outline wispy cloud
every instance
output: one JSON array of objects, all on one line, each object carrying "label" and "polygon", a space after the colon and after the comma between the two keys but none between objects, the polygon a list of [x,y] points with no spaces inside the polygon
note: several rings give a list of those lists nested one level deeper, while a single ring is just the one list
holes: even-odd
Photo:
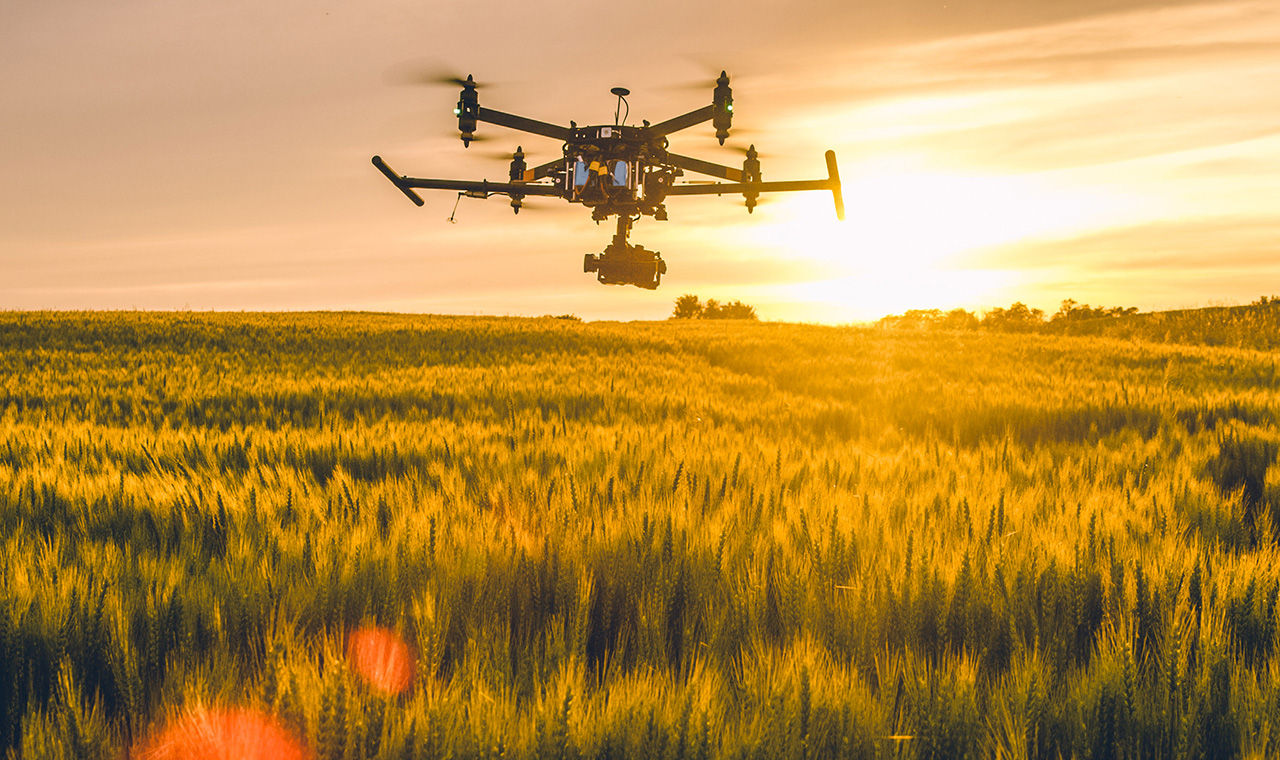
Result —
[{"label": "wispy cloud", "polygon": [[1280,130],[1280,86],[1280,5],[1251,1],[1126,12],[1036,28],[970,35],[946,40],[872,49],[850,56],[813,90],[836,102],[827,116],[808,113],[794,121],[822,134],[843,133],[847,145],[859,151],[921,151],[950,162],[1015,171],[1033,171],[1088,165],[1256,138]]},{"label": "wispy cloud", "polygon": [[1017,267],[1032,273],[1042,270],[1060,270],[1114,274],[1134,279],[1135,295],[1141,295],[1141,276],[1197,276],[1211,272],[1219,276],[1241,275],[1250,277],[1250,291],[1280,281],[1275,279],[1280,273],[1280,218],[1238,216],[1183,220],[1172,220],[1108,229],[1062,239],[991,249],[975,256],[974,260],[988,266]]}]

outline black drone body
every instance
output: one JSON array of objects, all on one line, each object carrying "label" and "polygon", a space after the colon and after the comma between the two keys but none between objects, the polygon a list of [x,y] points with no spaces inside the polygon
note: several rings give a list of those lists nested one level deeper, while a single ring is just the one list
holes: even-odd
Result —
[{"label": "black drone body", "polygon": [[[632,224],[644,215],[667,221],[666,199],[673,196],[743,194],[748,212],[752,212],[761,193],[808,190],[832,191],[838,219],[844,215],[841,187],[834,151],[826,151],[827,179],[773,182],[762,182],[759,156],[753,144],[747,151],[741,170],[669,152],[667,135],[711,120],[721,146],[729,135],[733,114],[732,93],[727,75],[723,70],[714,85],[712,104],[663,122],[632,127],[616,117],[614,124],[579,127],[572,121],[569,128],[480,107],[476,85],[471,76],[457,82],[463,87],[455,111],[463,144],[468,148],[481,121],[562,141],[562,158],[534,167],[528,167],[521,146],[513,153],[507,182],[470,181],[415,178],[398,175],[377,155],[371,162],[418,207],[424,203],[413,189],[446,189],[471,197],[507,196],[516,214],[527,196],[551,196],[589,207],[596,222],[617,215],[617,233],[602,253],[584,255],[584,272],[595,272],[600,283],[633,285],[655,290],[667,268],[659,253],[626,243]],[[676,182],[687,171],[726,181],[698,184]],[[615,87],[612,91],[619,99],[619,115],[629,91]]]}]

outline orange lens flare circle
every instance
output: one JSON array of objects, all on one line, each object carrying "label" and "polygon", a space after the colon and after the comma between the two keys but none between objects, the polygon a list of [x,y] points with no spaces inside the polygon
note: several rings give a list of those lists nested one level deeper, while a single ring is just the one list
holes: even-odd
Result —
[{"label": "orange lens flare circle", "polygon": [[347,645],[347,655],[352,669],[376,689],[388,694],[398,695],[407,690],[414,678],[414,656],[408,644],[395,632],[380,627],[365,627],[350,633]]},{"label": "orange lens flare circle", "polygon": [[200,708],[168,726],[132,756],[140,760],[309,760],[313,756],[306,746],[272,718],[252,710],[240,708],[226,709],[206,709]]}]

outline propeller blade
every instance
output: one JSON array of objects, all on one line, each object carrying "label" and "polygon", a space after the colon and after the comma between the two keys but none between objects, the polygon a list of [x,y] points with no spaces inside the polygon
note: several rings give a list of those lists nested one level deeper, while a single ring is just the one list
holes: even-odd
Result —
[{"label": "propeller blade", "polygon": [[730,78],[731,82],[736,80],[737,76],[734,72],[741,68],[732,61],[724,60],[718,55],[707,54],[685,53],[678,57],[685,64],[682,68],[686,70],[696,72],[695,76],[689,79],[672,83],[669,88],[675,90],[704,90],[709,93],[716,87],[718,79],[723,72]]},{"label": "propeller blade", "polygon": [[713,91],[716,86],[716,77],[718,74],[709,78],[701,78],[694,80],[687,80],[663,85],[658,88],[659,90],[675,92],[705,91],[709,93]]},{"label": "propeller blade", "polygon": [[[415,109],[386,119],[382,122],[381,132],[391,139],[413,139],[424,135],[424,125],[430,129],[432,120],[441,118],[440,109],[427,110]],[[513,151],[495,149],[483,151],[471,151],[487,157],[498,158],[509,162],[512,158]],[[459,140],[459,132],[454,128],[442,130],[427,129],[425,133],[453,140]],[[473,135],[472,142],[484,143],[499,141],[500,137],[482,132]],[[446,113],[446,118],[450,121],[457,121]]]},{"label": "propeller blade", "polygon": [[[500,150],[495,148],[481,151],[472,151],[472,155],[478,155],[485,158],[509,162],[513,160],[514,150]],[[497,138],[483,138],[478,134],[474,139],[478,141],[487,141]],[[530,160],[527,153],[524,159],[531,164],[537,163]]]},{"label": "propeller blade", "polygon": [[[389,68],[383,75],[385,84],[397,86],[434,86],[459,88],[467,84],[467,77],[437,64],[426,64],[419,62],[409,62]],[[472,82],[479,89],[484,87],[480,84]]]},{"label": "propeller blade", "polygon": [[[725,145],[726,149],[745,158],[750,148],[737,145]],[[773,154],[763,152],[756,148],[756,155],[757,159],[766,160],[777,156]],[[734,133],[738,132],[735,128]]]}]

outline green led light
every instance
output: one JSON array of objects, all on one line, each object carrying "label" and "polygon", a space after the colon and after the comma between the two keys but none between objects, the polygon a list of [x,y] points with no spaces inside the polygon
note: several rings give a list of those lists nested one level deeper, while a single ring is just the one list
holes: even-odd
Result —
[{"label": "green led light", "polygon": [[454,115],[460,115],[461,111],[458,107],[453,110]]},{"label": "green led light", "polygon": [[726,109],[731,112],[732,110],[733,112],[733,105],[731,104],[727,104]]}]

